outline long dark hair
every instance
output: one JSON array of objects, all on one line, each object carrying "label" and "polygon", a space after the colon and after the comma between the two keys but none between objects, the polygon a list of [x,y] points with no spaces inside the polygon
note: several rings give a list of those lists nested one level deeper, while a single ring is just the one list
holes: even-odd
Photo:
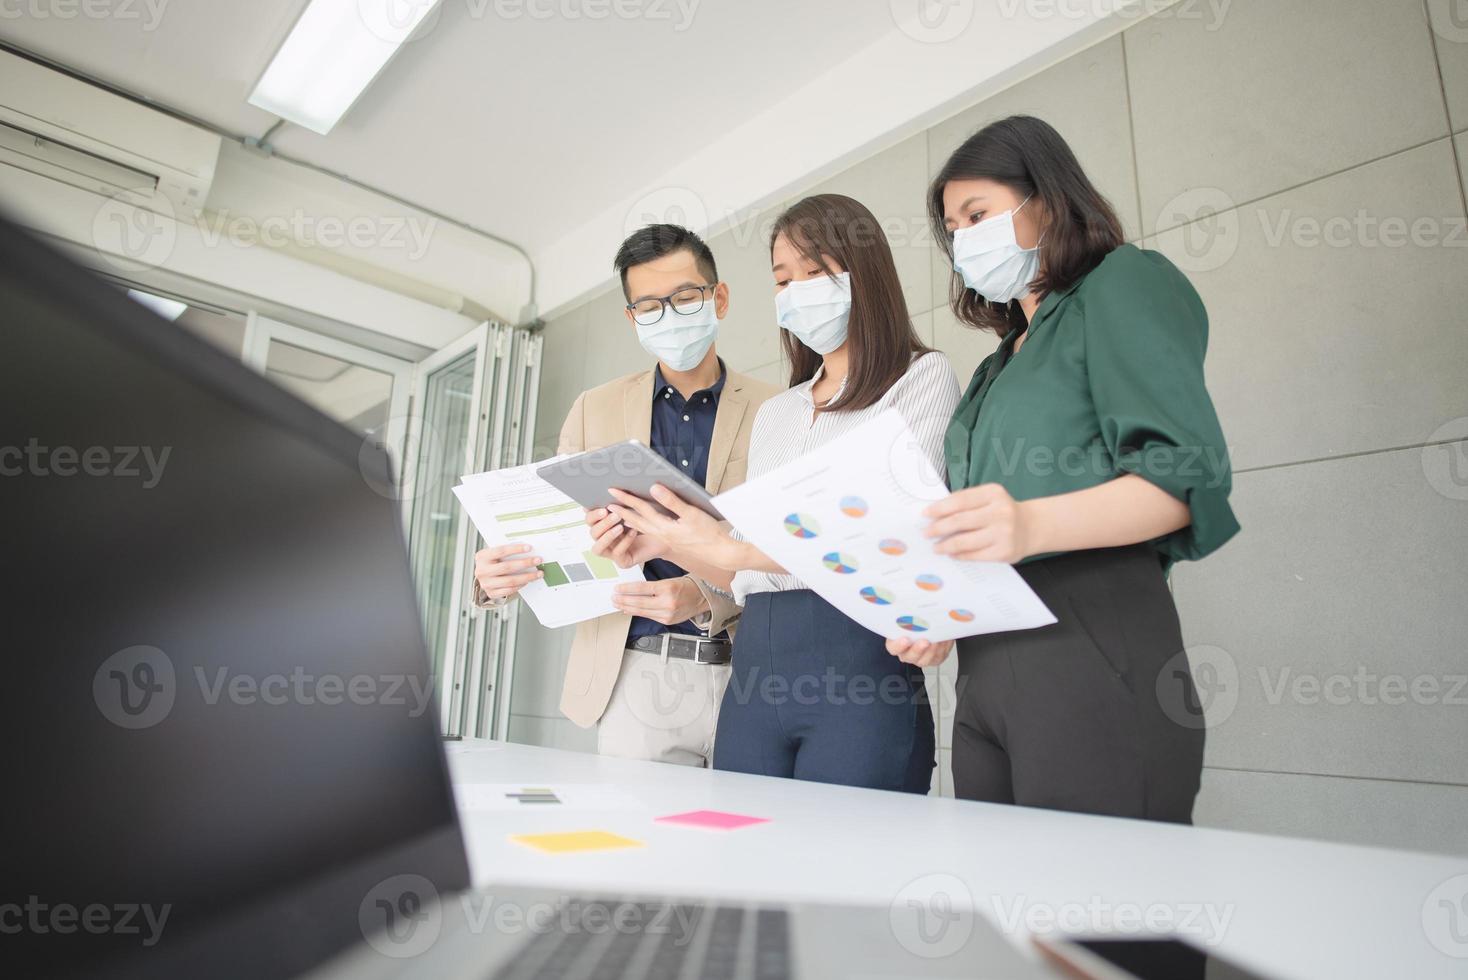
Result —
[{"label": "long dark hair", "polygon": [[[1040,271],[1030,285],[1031,292],[1040,296],[1072,287],[1124,241],[1123,230],[1114,209],[1089,180],[1068,144],[1050,124],[1032,116],[1012,116],[985,126],[954,151],[932,182],[928,195],[929,220],[951,266],[953,255],[953,237],[945,225],[943,197],[947,183],[956,180],[991,179],[1042,204],[1045,213]],[[950,280],[950,304],[958,321],[1005,336],[1011,329],[1024,327],[1026,319],[1016,300],[1008,304],[992,303],[966,286],[956,270]]]},{"label": "long dark hair", "polygon": [[[770,249],[782,234],[804,258],[833,276],[832,259],[851,276],[852,306],[848,328],[849,370],[844,392],[822,410],[853,410],[872,406],[908,371],[914,354],[930,352],[913,329],[889,243],[876,217],[861,203],[844,195],[822,194],[805,198],[790,207],[776,221],[770,235]],[[823,358],[788,331],[781,330],[784,353],[791,366],[791,387],[813,378]]]}]

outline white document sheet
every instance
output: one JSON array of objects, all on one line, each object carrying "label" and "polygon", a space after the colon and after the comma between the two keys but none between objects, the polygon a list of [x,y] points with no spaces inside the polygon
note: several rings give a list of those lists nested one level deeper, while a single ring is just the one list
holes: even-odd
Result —
[{"label": "white document sheet", "polygon": [[535,471],[548,461],[465,476],[453,490],[487,544],[529,543],[533,549],[525,554],[542,558],[544,578],[525,585],[519,593],[544,627],[566,626],[617,611],[611,599],[615,584],[645,580],[640,568],[620,569],[610,560],[594,555],[583,507],[539,477]]},{"label": "white document sheet", "polygon": [[899,412],[891,409],[849,433],[791,463],[715,497],[715,505],[746,538],[842,612],[881,636],[946,640],[970,635],[1032,628],[1055,623],[1055,617],[1010,564],[964,561],[937,554],[923,532],[929,521],[920,514],[926,504],[948,493]]}]

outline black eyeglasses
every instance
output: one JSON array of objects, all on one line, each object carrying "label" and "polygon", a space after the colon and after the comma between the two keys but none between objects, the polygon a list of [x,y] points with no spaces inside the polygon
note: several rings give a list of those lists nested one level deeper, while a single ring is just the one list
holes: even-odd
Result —
[{"label": "black eyeglasses", "polygon": [[638,325],[653,325],[661,320],[666,309],[671,306],[676,314],[690,316],[700,312],[706,301],[706,292],[716,289],[715,285],[707,285],[686,287],[668,296],[643,298],[625,307],[632,315]]}]

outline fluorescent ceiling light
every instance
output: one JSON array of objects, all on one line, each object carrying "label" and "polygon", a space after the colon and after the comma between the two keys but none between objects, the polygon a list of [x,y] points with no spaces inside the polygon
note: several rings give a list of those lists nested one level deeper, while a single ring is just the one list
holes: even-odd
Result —
[{"label": "fluorescent ceiling light", "polygon": [[170,321],[176,321],[188,307],[186,303],[158,296],[135,289],[127,289],[127,295],[136,302]]},{"label": "fluorescent ceiling light", "polygon": [[400,47],[437,6],[440,0],[311,0],[248,99],[249,103],[318,134],[326,135],[356,101]]}]

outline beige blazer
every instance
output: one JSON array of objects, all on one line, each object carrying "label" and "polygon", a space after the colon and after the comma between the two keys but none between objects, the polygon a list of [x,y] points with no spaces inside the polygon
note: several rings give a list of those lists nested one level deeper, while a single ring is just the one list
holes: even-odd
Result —
[{"label": "beige blazer", "polygon": [[[633,438],[650,441],[654,372],[650,369],[619,378],[583,393],[574,403],[560,433],[558,453],[582,452]],[[621,666],[631,620],[628,614],[612,613],[577,625],[563,685],[560,707],[563,714],[582,728],[595,725],[606,709]],[[729,370],[719,398],[707,467],[706,486],[712,494],[739,485],[745,479],[752,426],[759,406],[782,389]],[[708,626],[710,636],[732,627],[741,608],[693,576],[689,576],[707,599],[712,613]],[[475,601],[482,604],[483,592],[475,585]]]}]

